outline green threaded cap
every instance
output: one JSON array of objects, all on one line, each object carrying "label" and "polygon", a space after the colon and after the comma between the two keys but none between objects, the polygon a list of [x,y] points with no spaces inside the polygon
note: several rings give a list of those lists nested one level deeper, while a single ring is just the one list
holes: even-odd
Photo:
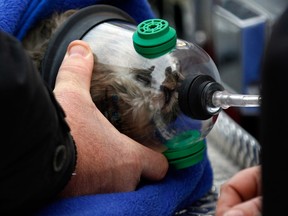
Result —
[{"label": "green threaded cap", "polygon": [[181,169],[189,167],[194,165],[202,161],[204,157],[206,148],[206,144],[204,140],[199,140],[200,136],[200,135],[199,131],[190,130],[181,133],[170,140],[168,140],[165,144],[168,148],[169,149],[162,153],[165,155],[168,160],[169,164],[173,165],[176,169]]},{"label": "green threaded cap", "polygon": [[169,26],[168,21],[161,19],[149,19],[142,22],[137,26],[137,30],[133,35],[133,42],[135,50],[141,55],[147,58],[153,58],[158,57],[165,54],[170,51],[175,47],[177,39],[176,30]]}]

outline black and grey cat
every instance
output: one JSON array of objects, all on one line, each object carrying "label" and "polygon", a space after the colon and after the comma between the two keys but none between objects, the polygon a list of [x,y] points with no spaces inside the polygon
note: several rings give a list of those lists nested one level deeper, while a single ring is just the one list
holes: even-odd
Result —
[{"label": "black and grey cat", "polygon": [[[156,70],[154,65],[147,66],[147,69],[136,69],[124,71],[118,71],[116,67],[104,65],[98,62],[97,58],[101,53],[94,54],[95,63],[91,83],[91,95],[94,102],[98,108],[117,129],[128,136],[145,145],[163,152],[162,146],[158,143],[161,139],[155,139],[156,136],[160,136],[165,139],[165,126],[175,119],[179,112],[177,104],[178,95],[176,89],[179,84],[179,80],[183,79],[182,74],[168,66],[160,73],[164,74],[164,77],[159,85],[159,89],[153,88],[154,78],[150,75]],[[44,20],[37,24],[35,28],[31,29],[23,40],[23,45],[32,58],[35,65],[40,72],[41,62],[43,58],[50,38],[66,19],[78,10],[70,10],[63,13],[55,13],[48,19]]]}]

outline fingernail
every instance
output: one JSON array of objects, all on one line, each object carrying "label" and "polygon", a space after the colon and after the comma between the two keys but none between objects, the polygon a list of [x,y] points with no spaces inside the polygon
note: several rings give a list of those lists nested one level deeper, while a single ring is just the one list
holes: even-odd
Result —
[{"label": "fingernail", "polygon": [[85,47],[80,45],[76,45],[69,47],[69,48],[68,52],[69,56],[79,55],[85,57],[89,54],[89,50]]},{"label": "fingernail", "polygon": [[229,211],[222,216],[244,216],[243,212],[239,210],[232,210],[230,211]]}]

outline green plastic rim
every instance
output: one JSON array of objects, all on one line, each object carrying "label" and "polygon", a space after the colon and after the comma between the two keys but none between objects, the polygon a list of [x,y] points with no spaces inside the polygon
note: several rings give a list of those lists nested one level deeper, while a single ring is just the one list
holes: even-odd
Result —
[{"label": "green plastic rim", "polygon": [[169,149],[164,152],[163,153],[167,159],[169,163],[169,164],[173,165],[176,169],[181,169],[189,167],[194,165],[202,161],[206,147],[205,141],[203,139],[199,141],[200,137],[200,132],[196,130],[190,130],[183,132],[169,140],[165,143],[166,147]]},{"label": "green plastic rim", "polygon": [[204,140],[201,140],[201,141],[194,143],[190,146],[191,147],[175,150],[169,150],[169,149],[162,153],[166,156],[166,157],[168,160],[172,160],[184,157],[191,155],[192,155],[198,152],[205,147],[205,143]]},{"label": "green plastic rim", "polygon": [[188,148],[190,146],[199,141],[200,136],[200,132],[196,130],[190,130],[183,132],[169,140],[165,143],[165,145],[168,149],[172,150],[176,150]]},{"label": "green plastic rim", "polygon": [[167,53],[173,49],[176,45],[177,37],[175,29],[169,26],[169,24],[166,20],[160,19],[149,19],[142,22],[138,25],[136,30],[133,35],[133,41],[134,49],[141,55],[147,58],[153,58],[161,56]]},{"label": "green plastic rim", "polygon": [[190,167],[197,164],[202,161],[203,161],[205,153],[206,147],[203,148],[203,149],[196,153],[192,155],[182,158],[176,159],[178,160],[168,160],[169,164],[173,166],[177,169],[182,169]]}]

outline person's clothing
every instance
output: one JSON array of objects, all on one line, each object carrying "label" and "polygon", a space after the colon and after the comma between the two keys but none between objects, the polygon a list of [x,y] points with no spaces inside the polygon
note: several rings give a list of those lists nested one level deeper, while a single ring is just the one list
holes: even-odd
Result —
[{"label": "person's clothing", "polygon": [[[205,195],[211,189],[213,182],[213,174],[209,159],[206,154],[201,162],[187,169],[177,170],[171,168],[163,181],[157,182],[149,182],[139,186],[136,191],[124,193],[115,193],[84,196],[58,200],[52,200],[69,180],[75,168],[76,155],[75,146],[69,133],[69,129],[65,123],[63,112],[56,102],[51,90],[47,88],[41,78],[35,71],[30,60],[25,54],[17,40],[21,41],[29,29],[42,19],[49,17],[55,11],[59,12],[71,9],[75,9],[97,4],[107,4],[118,7],[130,15],[136,22],[155,17],[147,0],[38,0],[0,0],[0,31],[10,33],[11,37],[1,32],[0,45],[0,73],[1,87],[0,91],[2,102],[1,107],[4,131],[2,139],[4,143],[1,149],[3,156],[0,160],[1,173],[0,190],[2,196],[0,206],[0,215],[8,215],[17,211],[23,216],[24,208],[31,211],[41,207],[44,202],[46,207],[40,209],[39,215],[110,215],[136,215],[141,216],[152,215],[172,215],[177,211],[181,210]],[[11,212],[7,213],[8,208]],[[11,36],[15,36],[14,40]]]},{"label": "person's clothing", "polygon": [[64,187],[70,178],[75,168],[76,156],[75,146],[70,134],[70,130],[64,119],[64,113],[62,109],[56,101],[50,89],[46,87],[40,75],[33,65],[31,60],[23,49],[21,43],[13,37],[3,32],[0,32],[0,90],[1,104],[0,108],[2,128],[1,129],[2,139],[0,163],[1,176],[0,183],[1,200],[0,205],[0,215],[15,215],[17,211],[22,213],[26,211],[33,210],[43,203],[52,198]]},{"label": "person's clothing", "polygon": [[287,200],[286,195],[288,194],[286,172],[288,163],[287,151],[288,153],[287,136],[287,128],[288,116],[286,112],[287,106],[288,91],[287,87],[288,79],[288,7],[279,19],[275,24],[270,38],[268,42],[263,62],[262,77],[262,102],[260,140],[262,147],[262,158],[263,170],[262,174],[263,184],[263,216],[280,215],[286,215],[287,211],[285,207],[287,204]]}]

